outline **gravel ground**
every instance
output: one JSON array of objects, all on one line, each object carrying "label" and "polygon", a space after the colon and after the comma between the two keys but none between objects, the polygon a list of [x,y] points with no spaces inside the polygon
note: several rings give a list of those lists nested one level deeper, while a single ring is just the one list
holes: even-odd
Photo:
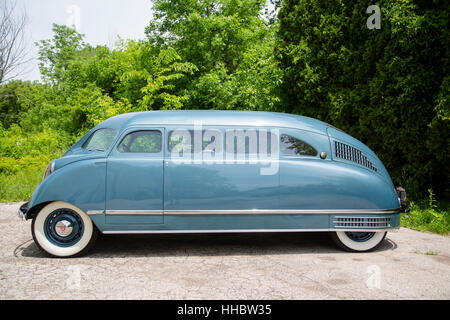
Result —
[{"label": "gravel ground", "polygon": [[0,299],[339,299],[450,299],[450,237],[414,231],[405,228],[389,233],[379,249],[370,253],[346,253],[338,250],[325,233],[301,233],[182,235],[101,236],[95,247],[87,256],[73,259],[61,259],[49,258],[36,247],[31,236],[31,221],[21,223],[16,214],[20,204],[0,204]]}]

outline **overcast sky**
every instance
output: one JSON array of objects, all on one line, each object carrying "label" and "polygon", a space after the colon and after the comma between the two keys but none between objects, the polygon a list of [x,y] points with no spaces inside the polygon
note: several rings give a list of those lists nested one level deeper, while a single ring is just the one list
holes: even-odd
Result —
[{"label": "overcast sky", "polygon": [[18,10],[25,10],[29,19],[26,32],[31,44],[31,50],[30,55],[34,58],[26,68],[30,71],[19,79],[28,80],[40,80],[37,58],[37,49],[33,42],[40,40],[52,38],[52,23],[68,25],[70,26],[75,25],[78,31],[85,35],[85,40],[92,45],[103,44],[112,47],[116,41],[118,36],[124,38],[137,39],[141,39],[145,37],[144,30],[151,18],[151,0],[5,0],[8,2],[12,2],[16,1]]}]

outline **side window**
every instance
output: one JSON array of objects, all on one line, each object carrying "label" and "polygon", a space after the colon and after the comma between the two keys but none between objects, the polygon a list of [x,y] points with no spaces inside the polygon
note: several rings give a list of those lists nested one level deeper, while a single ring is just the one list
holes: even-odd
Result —
[{"label": "side window", "polygon": [[122,141],[118,147],[118,151],[122,153],[157,153],[161,152],[161,131],[134,131],[136,132],[129,133]]},{"label": "side window", "polygon": [[108,149],[114,141],[115,138],[117,134],[117,131],[113,129],[100,129],[96,131],[83,143],[82,148],[90,150],[97,150],[104,151]]},{"label": "side window", "polygon": [[181,153],[186,152],[190,153],[194,151],[193,142],[193,132],[190,130],[186,130],[182,129],[184,130],[179,130],[171,131],[168,136],[168,148],[169,152]]},{"label": "side window", "polygon": [[[227,153],[233,153],[236,155],[243,155],[248,156],[250,153],[255,155],[260,154],[266,155],[271,154],[272,144],[277,142],[277,138],[276,134],[272,132],[268,129],[246,128],[236,128],[234,129],[227,129],[226,134],[225,144],[225,148]],[[275,141],[273,140],[275,137]]]},{"label": "side window", "polygon": [[[168,148],[169,152],[181,153],[185,152],[188,153],[192,153],[196,152],[194,145],[197,141],[194,141],[195,137],[193,130],[187,130],[184,129],[180,130],[170,131],[168,135]],[[221,132],[213,129],[202,130],[202,151],[208,150],[209,151],[216,151],[217,145],[216,137],[221,136]]]},{"label": "side window", "polygon": [[317,156],[318,152],[311,146],[305,142],[299,139],[289,135],[282,134],[280,140],[280,145],[282,154],[290,156]]}]

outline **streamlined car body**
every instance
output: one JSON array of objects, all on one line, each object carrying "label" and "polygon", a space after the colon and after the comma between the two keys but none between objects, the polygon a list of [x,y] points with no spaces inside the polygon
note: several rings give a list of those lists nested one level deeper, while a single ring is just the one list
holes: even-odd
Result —
[{"label": "streamlined car body", "polygon": [[124,114],[106,120],[88,132],[59,159],[52,161],[46,169],[41,183],[34,192],[29,202],[21,207],[19,214],[23,219],[33,219],[32,228],[33,237],[38,246],[53,256],[74,256],[83,253],[92,246],[98,232],[107,234],[166,233],[277,232],[313,231],[330,233],[339,245],[346,250],[365,251],[373,249],[384,239],[387,230],[398,228],[404,196],[396,190],[383,164],[366,145],[328,124],[311,118],[281,113],[226,111],[153,111]]}]

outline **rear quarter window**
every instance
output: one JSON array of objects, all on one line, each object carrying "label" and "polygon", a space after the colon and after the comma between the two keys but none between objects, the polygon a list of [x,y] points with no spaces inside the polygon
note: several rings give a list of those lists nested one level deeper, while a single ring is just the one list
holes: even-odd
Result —
[{"label": "rear quarter window", "polygon": [[317,150],[307,143],[298,138],[286,134],[282,134],[280,138],[280,143],[281,151],[283,155],[294,156],[310,156],[315,157],[319,154]]}]

